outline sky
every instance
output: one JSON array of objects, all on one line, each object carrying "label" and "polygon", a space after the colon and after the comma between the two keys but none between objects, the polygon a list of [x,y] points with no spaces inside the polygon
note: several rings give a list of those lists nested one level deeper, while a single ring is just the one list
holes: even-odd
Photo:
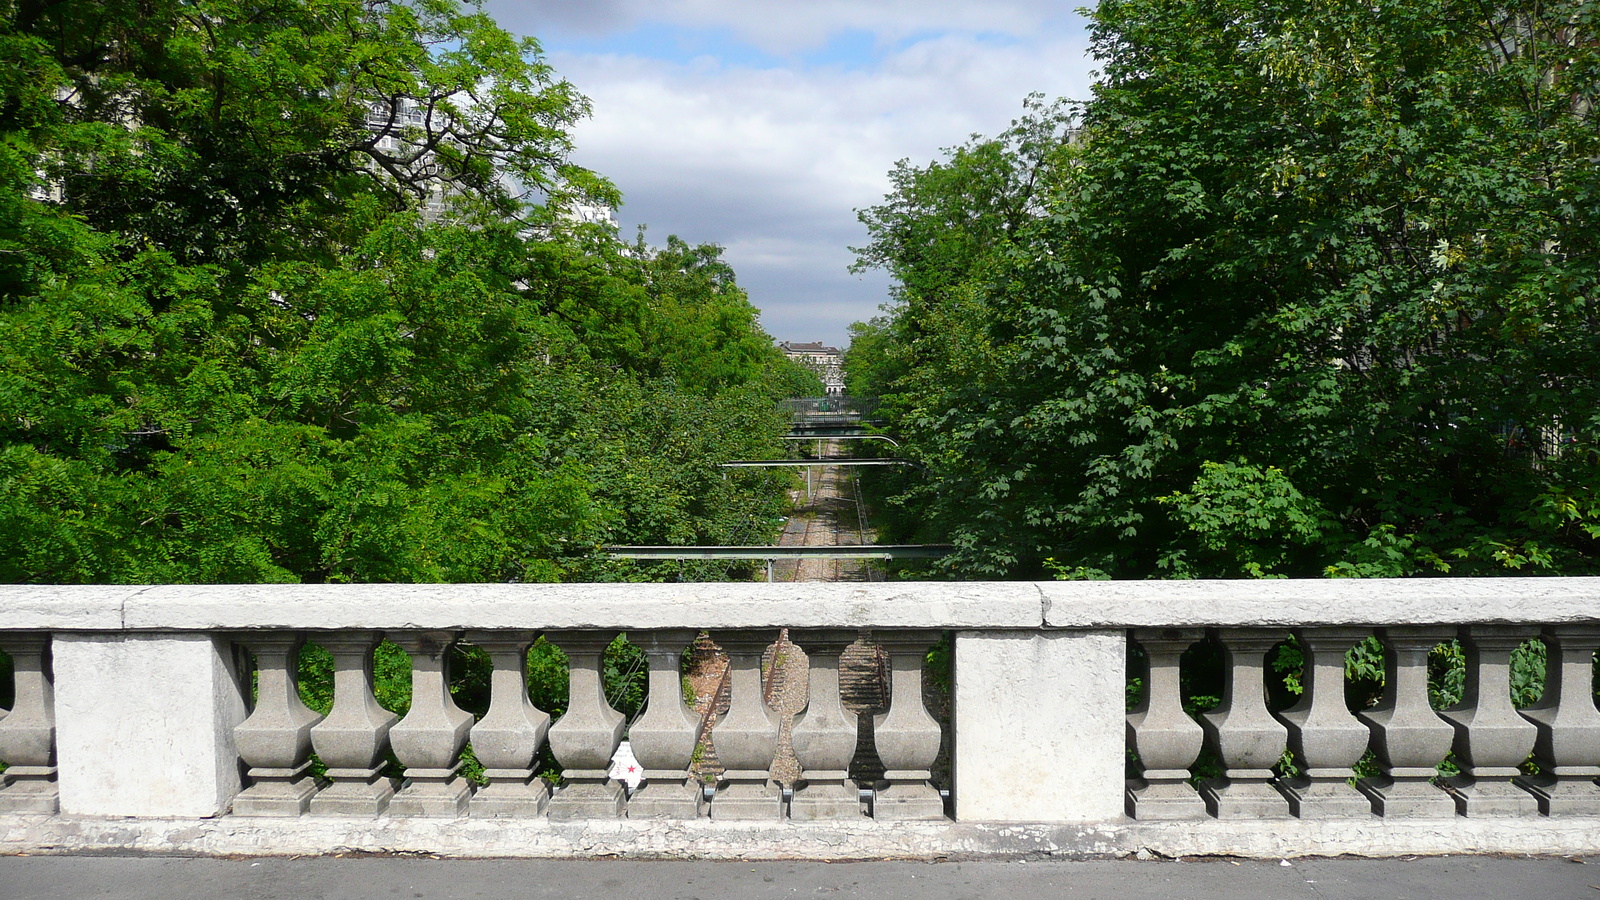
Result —
[{"label": "sky", "polygon": [[1019,115],[1029,92],[1083,99],[1093,78],[1083,20],[1069,3],[1028,0],[488,0],[487,9],[506,30],[539,39],[553,68],[592,100],[593,115],[577,127],[575,161],[612,179],[625,197],[616,217],[627,240],[642,223],[649,243],[662,246],[670,233],[692,243],[720,244],[773,338],[846,346],[848,324],[873,317],[889,298],[889,279],[882,273],[851,274],[852,246],[867,242],[855,211],[880,202],[889,188],[888,172],[899,158],[923,165],[974,134],[995,135]]}]

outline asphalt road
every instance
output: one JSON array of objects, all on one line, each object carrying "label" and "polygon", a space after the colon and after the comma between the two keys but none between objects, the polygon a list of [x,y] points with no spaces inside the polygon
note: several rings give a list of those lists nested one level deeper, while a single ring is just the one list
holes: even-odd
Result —
[{"label": "asphalt road", "polygon": [[410,858],[220,859],[80,856],[76,857],[0,857],[0,900],[183,900],[200,897],[221,900],[441,900],[604,897],[608,900],[771,900],[802,897],[869,897],[884,900],[1082,898],[1110,900],[1290,900],[1294,898],[1501,900],[1600,900],[1600,859],[1452,857],[1399,860],[1309,859],[1290,862],[1205,859],[1178,861],[1044,861],[784,863],[498,860],[441,860]]}]

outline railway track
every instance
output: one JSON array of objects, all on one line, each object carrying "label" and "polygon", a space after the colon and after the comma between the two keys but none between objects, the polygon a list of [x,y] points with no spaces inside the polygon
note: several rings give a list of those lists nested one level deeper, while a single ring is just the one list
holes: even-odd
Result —
[{"label": "railway track", "polygon": [[[865,519],[865,510],[859,495],[859,476],[855,471],[840,467],[821,465],[812,467],[808,480],[809,496],[797,496],[797,507],[778,542],[779,546],[842,546],[871,544],[875,537]],[[879,574],[874,562],[867,560],[801,560],[777,566],[774,571],[774,580],[801,581],[874,581]],[[842,452],[837,441],[819,441],[819,456],[830,456]]]},{"label": "railway track", "polygon": [[[818,465],[811,469],[808,486],[797,491],[795,510],[778,542],[779,546],[829,546],[870,544],[875,537],[866,520],[864,505],[860,499],[858,473],[841,467]],[[807,705],[808,661],[803,651],[790,641],[785,628],[764,657],[764,699],[780,718],[779,749],[770,774],[775,782],[791,785],[800,773],[789,738],[794,716]],[[696,692],[695,709],[703,720],[696,772],[711,780],[720,772],[711,729],[728,708],[726,658],[708,639],[697,642],[689,667],[689,679]],[[888,682],[885,660],[877,647],[860,642],[850,646],[841,660],[840,679],[845,705],[861,717],[863,725],[886,704]],[[873,560],[776,560],[772,573],[775,581],[866,581],[881,578]],[[869,782],[882,775],[869,728],[862,729],[854,772]],[[838,442],[823,440],[818,446],[820,456],[838,455]]]}]

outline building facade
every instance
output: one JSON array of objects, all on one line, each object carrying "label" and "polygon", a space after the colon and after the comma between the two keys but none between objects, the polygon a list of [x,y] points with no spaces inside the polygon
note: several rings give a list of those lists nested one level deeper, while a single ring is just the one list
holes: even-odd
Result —
[{"label": "building facade", "polygon": [[844,394],[844,384],[842,372],[842,352],[839,348],[827,346],[820,342],[798,342],[784,341],[779,343],[779,347],[786,355],[813,370],[823,382],[827,396],[839,396]]}]

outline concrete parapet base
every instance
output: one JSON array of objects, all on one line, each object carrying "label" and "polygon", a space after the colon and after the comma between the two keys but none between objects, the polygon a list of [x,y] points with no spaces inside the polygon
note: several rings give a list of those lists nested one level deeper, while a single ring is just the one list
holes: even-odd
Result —
[{"label": "concrete parapet base", "polygon": [[437,777],[417,778],[404,785],[389,802],[388,811],[391,816],[451,816],[458,817],[467,815],[469,799],[472,793],[469,783],[465,779],[455,775],[452,769],[452,776],[442,779]]},{"label": "concrete parapet base", "polygon": [[310,802],[322,786],[311,776],[305,775],[297,779],[271,782],[258,782],[235,797],[232,806],[233,813],[241,815],[298,817],[309,810]]},{"label": "concrete parapet base", "polygon": [[365,770],[329,769],[328,774],[336,780],[310,799],[309,814],[315,816],[361,816],[367,818],[375,818],[386,810],[395,792],[394,779],[378,775],[379,769]]},{"label": "concrete parapet base", "polygon": [[1280,789],[1288,801],[1291,813],[1298,818],[1357,818],[1373,815],[1371,799],[1356,789],[1349,787],[1344,780],[1314,779],[1300,779],[1281,782]]},{"label": "concrete parapet base", "polygon": [[1358,780],[1357,786],[1371,801],[1374,814],[1390,819],[1399,818],[1446,818],[1454,813],[1456,806],[1455,800],[1451,794],[1427,781],[1418,779],[1398,780],[1373,778]]},{"label": "concrete parapet base", "polygon": [[725,781],[718,789],[710,805],[709,817],[721,821],[745,821],[756,822],[782,820],[785,816],[782,791],[776,784],[747,781],[729,783]]},{"label": "concrete parapet base", "polygon": [[504,781],[492,782],[472,795],[469,802],[469,815],[476,817],[506,817],[542,815],[546,809],[550,795],[546,783],[530,774],[527,781]]},{"label": "concrete parapet base", "polygon": [[1507,778],[1475,778],[1464,773],[1447,780],[1451,794],[1454,798],[1458,814],[1467,817],[1519,817],[1539,814],[1539,800],[1520,784]]},{"label": "concrete parapet base", "polygon": [[1204,800],[1194,788],[1182,781],[1167,781],[1155,782],[1138,780],[1130,782],[1125,801],[1127,815],[1131,818],[1146,820],[1199,820],[1208,818],[1208,811]]},{"label": "concrete parapet base", "polygon": [[796,789],[790,802],[790,819],[797,821],[832,821],[856,819],[864,815],[859,789],[854,781],[847,779],[840,783],[803,784]]},{"label": "concrete parapet base", "polygon": [[873,818],[883,821],[931,821],[946,819],[944,803],[937,790],[930,783],[906,784],[893,784],[877,792],[872,805]]},{"label": "concrete parapet base", "polygon": [[699,817],[702,812],[702,790],[699,782],[692,779],[686,782],[664,780],[646,783],[629,799],[625,813],[629,818],[644,819],[691,819]]},{"label": "concrete parapet base", "polygon": [[55,771],[53,767],[37,767],[11,766],[0,778],[0,813],[31,813],[52,814],[59,811],[59,786],[51,779]]},{"label": "concrete parapet base", "polygon": [[1256,858],[1350,855],[1368,857],[1453,854],[1583,855],[1600,853],[1600,817],[1497,819],[1322,820],[1135,822],[1059,825],[1011,823],[942,823],[853,821],[832,823],[720,822],[709,820],[594,820],[562,823],[543,819],[472,819],[304,817],[298,819],[242,817],[138,819],[77,816],[0,815],[0,854],[81,853],[142,853],[172,855],[257,856],[334,855],[353,853],[417,853],[466,858],[804,859],[1117,858],[1144,852],[1162,857],[1221,856]]},{"label": "concrete parapet base", "polygon": [[1563,778],[1522,776],[1513,780],[1517,784],[1534,795],[1542,815],[1569,816],[1575,815],[1592,816],[1600,815],[1600,791],[1592,777]]},{"label": "concrete parapet base", "polygon": [[603,821],[623,816],[626,800],[625,791],[619,783],[610,780],[601,783],[589,782],[569,783],[550,797],[547,806],[549,818],[558,821]]},{"label": "concrete parapet base", "polygon": [[1289,819],[1291,812],[1287,799],[1269,779],[1263,778],[1220,777],[1207,780],[1201,784],[1199,791],[1210,815],[1223,820]]}]

